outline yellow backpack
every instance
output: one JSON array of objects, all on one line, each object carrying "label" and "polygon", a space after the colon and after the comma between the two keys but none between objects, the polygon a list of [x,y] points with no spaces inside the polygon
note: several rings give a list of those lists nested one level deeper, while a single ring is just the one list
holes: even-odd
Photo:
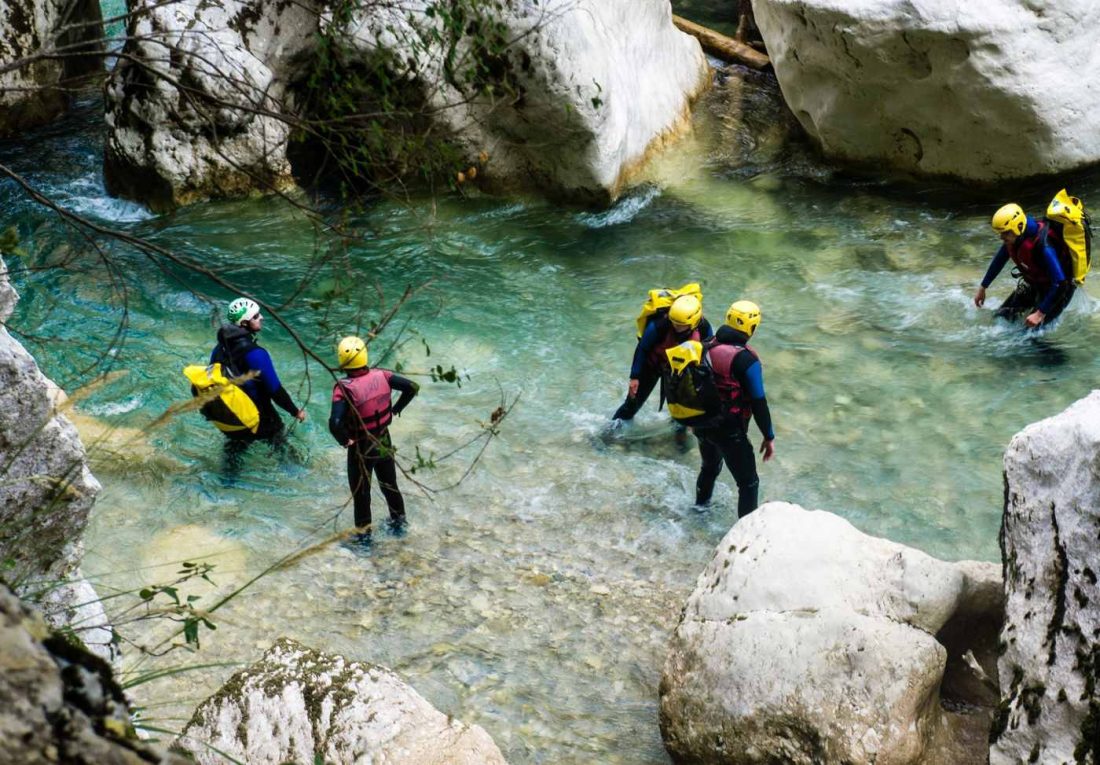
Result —
[{"label": "yellow backpack", "polygon": [[260,418],[258,409],[248,394],[224,374],[221,363],[214,363],[207,366],[199,365],[189,365],[183,369],[183,373],[191,384],[192,396],[208,399],[200,408],[200,413],[220,430],[224,432],[236,432],[246,430],[256,434],[259,426]]},{"label": "yellow backpack", "polygon": [[636,320],[637,336],[640,340],[647,325],[653,318],[667,314],[669,308],[678,297],[685,295],[692,295],[696,297],[702,302],[701,286],[697,283],[688,283],[677,289],[666,288],[649,290],[647,300],[643,305],[642,310]]},{"label": "yellow backpack", "polygon": [[1046,218],[1050,231],[1054,234],[1055,246],[1063,260],[1068,266],[1069,274],[1078,286],[1083,283],[1091,266],[1091,221],[1080,198],[1069,196],[1066,189],[1061,189],[1047,208]]}]

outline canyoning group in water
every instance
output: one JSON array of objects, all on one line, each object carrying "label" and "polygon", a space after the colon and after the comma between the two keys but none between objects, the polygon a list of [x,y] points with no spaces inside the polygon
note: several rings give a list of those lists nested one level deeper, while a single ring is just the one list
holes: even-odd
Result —
[{"label": "canyoning group in water", "polygon": [[[696,483],[695,505],[708,506],[723,462],[733,475],[738,491],[738,518],[752,512],[759,503],[759,479],[748,425],[754,420],[763,438],[759,449],[766,463],[775,455],[775,432],[765,391],[761,356],[748,344],[762,322],[761,307],[744,298],[731,303],[717,332],[703,314],[703,296],[699,283],[688,283],[677,289],[651,289],[636,322],[637,338],[625,400],[614,413],[608,432],[612,436],[634,417],[654,390],[659,390],[659,409],[666,403],[675,425],[676,444],[686,448],[689,430],[696,437],[701,463]],[[184,368],[193,394],[201,398],[201,413],[225,435],[223,474],[231,482],[239,473],[244,453],[253,442],[264,441],[279,454],[287,454],[287,432],[275,405],[302,423],[307,412],[295,404],[279,378],[269,353],[255,340],[264,323],[259,304],[241,296],[229,304],[208,364]],[[346,375],[334,382],[328,426],[335,441],[347,451],[347,475],[354,511],[354,529],[348,543],[356,550],[368,549],[371,542],[371,486],[376,475],[389,511],[389,529],[402,536],[407,525],[404,501],[397,483],[396,451],[388,429],[419,392],[418,384],[392,371],[368,366],[368,345],[361,337],[347,336],[338,343],[335,367]],[[1010,202],[996,211],[990,224],[1002,241],[972,299],[976,307],[984,306],[987,289],[1011,259],[1018,285],[994,314],[1011,322],[1023,315],[1027,330],[1049,325],[1064,311],[1091,266],[1091,227],[1083,202],[1062,189],[1040,219],[1028,216],[1020,205]]]}]

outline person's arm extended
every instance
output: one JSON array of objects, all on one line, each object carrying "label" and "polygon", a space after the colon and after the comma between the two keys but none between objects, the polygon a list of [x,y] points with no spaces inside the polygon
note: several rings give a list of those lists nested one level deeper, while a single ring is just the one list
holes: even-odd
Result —
[{"label": "person's arm extended", "polygon": [[1051,285],[1037,307],[1040,312],[1044,315],[1049,312],[1066,278],[1065,273],[1054,249],[1048,244],[1042,250],[1043,261],[1051,279]]},{"label": "person's arm extended", "polygon": [[342,446],[347,446],[351,438],[344,423],[348,412],[348,405],[346,400],[341,398],[332,402],[328,426],[330,432],[336,441]]},{"label": "person's arm extended", "polygon": [[775,437],[769,407],[765,395],[762,366],[757,359],[745,370],[744,377],[754,420],[767,441],[772,441]]},{"label": "person's arm extended", "polygon": [[1009,258],[1007,247],[1002,244],[995,255],[987,269],[987,271],[981,282],[981,288],[988,288],[997,277],[1007,262]]},{"label": "person's arm extended", "polygon": [[272,401],[289,414],[303,420],[304,413],[293,401],[279,379],[270,356],[264,348],[256,348],[248,353],[247,360],[250,370],[257,372],[259,384],[263,386],[270,396]]},{"label": "person's arm extended", "polygon": [[419,385],[415,382],[397,374],[391,374],[389,378],[390,387],[394,390],[399,391],[400,395],[397,401],[392,408],[392,412],[395,416],[400,414],[418,393],[419,389]]},{"label": "person's arm extended", "polygon": [[649,353],[656,345],[662,333],[658,328],[665,325],[661,320],[655,320],[648,324],[637,344],[632,363],[630,375],[631,380],[639,379],[645,367]]}]

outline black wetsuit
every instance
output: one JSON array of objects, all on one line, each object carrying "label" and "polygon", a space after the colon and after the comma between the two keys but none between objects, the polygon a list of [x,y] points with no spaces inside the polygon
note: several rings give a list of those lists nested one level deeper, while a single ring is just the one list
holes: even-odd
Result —
[{"label": "black wetsuit", "polygon": [[[639,380],[638,393],[633,397],[628,396],[613,415],[613,419],[622,420],[631,420],[647,399],[662,377],[664,365],[655,366],[651,357],[654,351],[668,336],[671,324],[666,315],[650,321],[638,342],[633,357],[630,378]],[[701,340],[705,342],[713,336],[712,327],[706,319],[702,318],[696,329],[674,336],[677,341],[688,340],[696,330]]]},{"label": "black wetsuit", "polygon": [[[753,447],[748,436],[744,416],[727,414],[719,415],[712,423],[692,428],[699,441],[701,466],[697,481],[696,503],[702,505],[708,503],[712,496],[715,483],[724,462],[733,475],[738,488],[738,517],[744,517],[758,506],[759,483]],[[728,373],[738,383],[741,397],[747,398],[754,419],[767,440],[775,439],[770,412],[764,392],[762,374],[759,359],[750,348],[735,355]],[[744,347],[748,340],[746,334],[723,325],[715,336],[714,343]],[[732,403],[727,394],[723,394],[719,388],[725,405]]]},{"label": "black wetsuit", "polygon": [[[372,521],[371,508],[371,487],[372,475],[377,475],[380,487],[388,506],[391,523],[398,527],[406,521],[403,498],[397,485],[397,472],[393,448],[388,429],[389,423],[378,429],[364,430],[359,426],[357,414],[346,399],[333,400],[329,421],[329,431],[342,447],[353,438],[354,442],[347,450],[347,473],[354,506],[354,525],[359,528],[369,527]],[[419,386],[415,382],[390,372],[388,380],[391,389],[401,392],[398,400],[392,407],[392,415],[397,416],[418,393]]]}]

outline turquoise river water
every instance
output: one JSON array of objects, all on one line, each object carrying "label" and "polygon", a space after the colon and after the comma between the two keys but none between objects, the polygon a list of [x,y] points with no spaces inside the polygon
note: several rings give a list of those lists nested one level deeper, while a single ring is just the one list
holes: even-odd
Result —
[{"label": "turquoise river water", "polygon": [[[776,101],[763,78],[721,82],[699,108],[697,131],[654,167],[652,179],[605,212],[580,211],[537,200],[454,195],[374,204],[351,219],[362,238],[342,241],[279,200],[211,202],[159,217],[104,194],[98,102],[88,99],[64,122],[0,147],[0,160],[89,219],[149,238],[243,284],[275,306],[312,349],[330,359],[335,337],[354,326],[359,300],[371,319],[408,284],[425,286],[398,315],[407,340],[385,359],[412,372],[455,365],[462,387],[422,378],[422,394],[392,428],[403,462],[447,453],[475,435],[502,398],[521,398],[472,472],[454,488],[424,493],[404,479],[412,527],[403,540],[381,534],[368,558],[332,544],[264,577],[216,613],[199,652],[148,660],[131,647],[122,662],[132,672],[207,661],[229,664],[137,686],[133,692],[150,724],[179,729],[195,705],[280,636],[393,668],[443,711],[486,728],[513,763],[667,763],[657,725],[657,688],[667,640],[696,577],[735,518],[731,478],[725,473],[711,509],[691,506],[698,456],[675,449],[664,414],[648,403],[636,423],[613,441],[599,437],[625,390],[636,310],[648,288],[700,280],[712,322],[734,298],[752,297],[765,316],[756,339],[778,435],[776,459],[762,468],[762,497],[831,510],[863,529],[947,558],[995,560],[1002,499],[1001,454],[1011,435],[1028,423],[1056,413],[1092,389],[1100,364],[1093,350],[1100,329],[1094,300],[1080,293],[1056,330],[1028,339],[969,302],[996,242],[986,223],[996,203],[926,188],[893,188],[845,179],[796,146],[767,150],[729,109],[731,89],[766,114]],[[112,272],[92,246],[3,180],[0,207],[20,235],[20,253],[7,258],[22,299],[10,325],[50,375],[72,393],[106,368],[122,374],[91,390],[77,405],[86,433],[111,426],[89,444],[103,488],[87,532],[85,569],[105,594],[171,578],[182,560],[211,561],[216,588],[187,585],[204,606],[290,553],[350,524],[342,455],[325,430],[331,379],[273,320],[261,336],[295,398],[306,403],[310,419],[293,430],[291,461],[253,448],[240,481],[227,487],[220,475],[220,436],[194,412],[148,427],[168,406],[188,399],[180,369],[210,353],[213,310],[230,295],[207,281],[98,237]],[[436,489],[458,482],[476,453],[477,446],[414,476]],[[141,621],[127,627],[132,640],[151,644],[164,628]],[[1100,200],[1100,182],[1086,177],[1074,191]],[[1021,193],[1032,209],[1056,187]],[[378,360],[396,333],[392,328],[371,350]],[[1012,288],[1005,274],[991,293],[1000,299]]]}]

